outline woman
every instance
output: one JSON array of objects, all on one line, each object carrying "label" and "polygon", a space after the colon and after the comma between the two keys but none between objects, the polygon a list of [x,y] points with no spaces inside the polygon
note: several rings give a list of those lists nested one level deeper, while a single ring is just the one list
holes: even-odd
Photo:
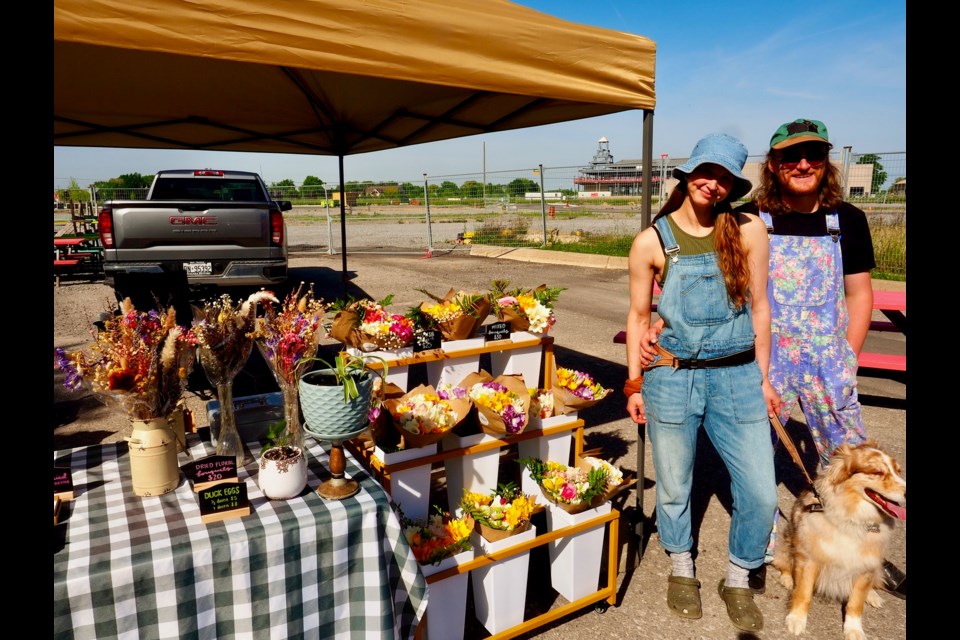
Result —
[{"label": "woman", "polygon": [[[742,630],[761,630],[764,621],[748,586],[748,571],[762,566],[777,503],[769,416],[776,411],[780,401],[767,376],[770,348],[770,313],[767,297],[768,240],[764,224],[754,215],[732,213],[731,203],[750,192],[751,184],[741,173],[748,151],[738,140],[726,134],[711,134],[698,141],[689,160],[672,173],[680,181],[651,225],[635,237],[629,257],[630,297],[626,342],[629,379],[624,387],[629,415],[636,423],[648,423],[657,480],[657,519],[660,542],[671,558],[672,572],[668,580],[667,602],[670,609],[682,617],[701,618],[702,610],[692,551],[690,497],[698,429],[702,425],[730,473],[733,502],[727,577],[717,586],[733,624]],[[649,328],[654,276],[662,286],[658,311],[665,324],[658,343],[659,357],[645,369],[641,364],[640,341]]]}]

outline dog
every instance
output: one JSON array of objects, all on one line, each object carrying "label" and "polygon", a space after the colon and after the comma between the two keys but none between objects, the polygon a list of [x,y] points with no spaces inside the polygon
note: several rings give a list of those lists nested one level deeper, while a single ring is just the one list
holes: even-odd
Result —
[{"label": "dog", "polygon": [[828,464],[817,476],[813,483],[816,491],[808,489],[797,496],[788,518],[780,518],[772,565],[780,571],[780,583],[792,592],[786,626],[793,635],[801,635],[805,629],[811,602],[815,594],[846,604],[843,631],[845,640],[866,640],[861,624],[865,601],[876,608],[884,604],[875,589],[882,584],[882,566],[896,521],[906,519],[906,484],[896,460],[871,441],[855,446],[844,444],[833,453]]}]

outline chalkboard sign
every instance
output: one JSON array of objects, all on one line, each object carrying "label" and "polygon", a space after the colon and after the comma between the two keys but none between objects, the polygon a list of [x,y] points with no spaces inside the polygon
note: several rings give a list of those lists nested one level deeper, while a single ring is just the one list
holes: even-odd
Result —
[{"label": "chalkboard sign", "polygon": [[64,500],[74,500],[74,487],[72,477],[72,473],[69,468],[53,467],[53,490],[54,496]]},{"label": "chalkboard sign", "polygon": [[441,348],[442,335],[440,331],[436,330],[420,330],[415,333],[414,340],[414,352],[418,352]]},{"label": "chalkboard sign", "polygon": [[222,456],[212,455],[191,462],[181,467],[185,474],[192,481],[194,491],[196,492],[223,482],[238,482],[236,456]]},{"label": "chalkboard sign", "polygon": [[510,327],[510,323],[506,321],[502,321],[500,322],[496,322],[486,325],[485,342],[488,342],[504,340],[509,340],[511,332]]},{"label": "chalkboard sign", "polygon": [[201,515],[201,520],[205,523],[215,522],[229,518],[249,515],[251,511],[245,483],[223,483],[200,490],[197,494]]}]

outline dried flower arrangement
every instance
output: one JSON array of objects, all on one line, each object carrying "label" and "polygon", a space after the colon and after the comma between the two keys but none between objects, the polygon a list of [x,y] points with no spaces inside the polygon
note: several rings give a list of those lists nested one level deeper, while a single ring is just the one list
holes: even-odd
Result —
[{"label": "dried flower arrangement", "polygon": [[169,416],[181,398],[185,382],[193,367],[195,340],[192,331],[176,324],[176,313],[172,306],[165,312],[154,310],[143,312],[136,310],[130,298],[125,298],[119,307],[119,313],[104,321],[102,330],[97,333],[88,353],[81,351],[68,353],[60,347],[55,350],[55,363],[65,374],[64,386],[72,390],[79,389],[85,382],[98,399],[119,409],[130,420],[140,421]]},{"label": "dried flower arrangement", "polygon": [[256,304],[264,302],[279,302],[272,292],[263,290],[250,295],[243,303],[234,305],[229,294],[223,294],[213,301],[201,307],[192,304],[193,324],[192,330],[196,338],[199,360],[211,383],[216,386],[235,377],[247,362],[254,343],[253,335],[256,322]]},{"label": "dried flower arrangement", "polygon": [[315,298],[312,284],[307,288],[302,281],[297,289],[290,292],[278,308],[271,304],[266,305],[265,315],[257,319],[253,335],[260,350],[280,385],[295,386],[309,361],[316,355],[320,340],[324,337],[326,330],[323,322],[328,305],[320,298]]}]

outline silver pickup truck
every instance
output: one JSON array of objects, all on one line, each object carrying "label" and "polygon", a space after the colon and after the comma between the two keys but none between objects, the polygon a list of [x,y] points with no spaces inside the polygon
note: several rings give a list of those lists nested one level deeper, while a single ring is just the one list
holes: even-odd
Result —
[{"label": "silver pickup truck", "polygon": [[159,277],[184,282],[190,288],[217,286],[255,287],[276,285],[286,281],[288,265],[287,240],[283,212],[292,209],[290,201],[273,201],[259,174],[250,172],[203,169],[199,170],[165,170],[157,173],[145,200],[111,200],[103,203],[98,214],[98,229],[103,250],[103,265],[106,283],[116,289],[139,288],[140,283]]}]

